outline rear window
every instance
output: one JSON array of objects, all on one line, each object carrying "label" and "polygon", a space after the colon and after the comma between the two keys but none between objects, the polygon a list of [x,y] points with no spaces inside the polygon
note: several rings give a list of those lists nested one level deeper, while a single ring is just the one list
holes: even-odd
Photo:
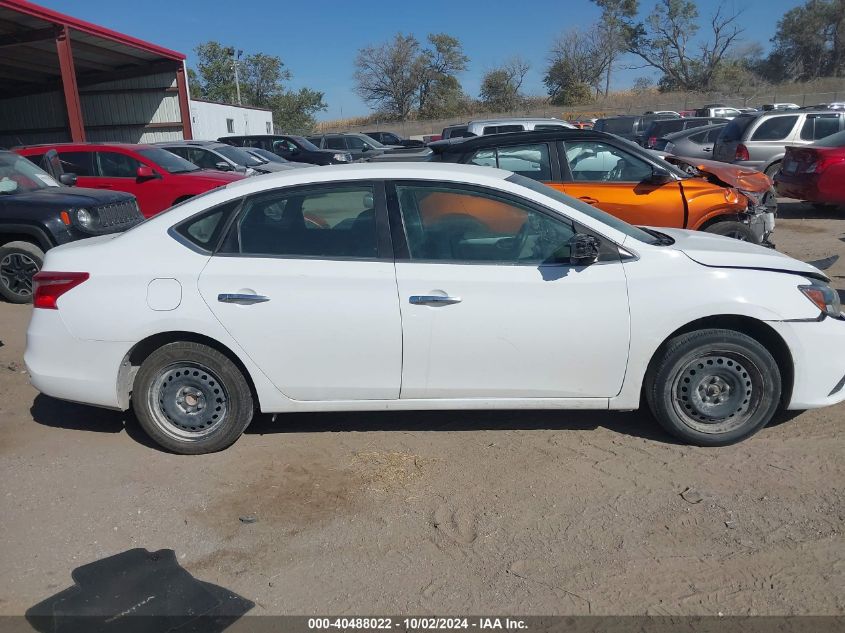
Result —
[{"label": "rear window", "polygon": [[804,140],[816,140],[824,138],[839,131],[840,127],[840,115],[836,114],[824,114],[822,115],[808,115],[801,131],[800,138]]},{"label": "rear window", "polygon": [[682,130],[685,122],[681,119],[677,120],[661,121],[656,121],[650,125],[647,134],[650,136],[659,135],[663,135]]},{"label": "rear window", "polygon": [[741,140],[745,131],[756,117],[746,116],[739,116],[729,122],[722,131],[719,137],[719,140],[725,142],[733,142]]},{"label": "rear window", "polygon": [[633,131],[635,118],[631,117],[625,117],[623,118],[617,118],[599,119],[596,123],[594,127],[596,130],[614,134],[631,134]]},{"label": "rear window", "polygon": [[770,140],[784,140],[791,132],[799,116],[794,115],[792,116],[783,116],[767,118],[761,123],[753,133],[750,140],[759,140],[763,141]]}]

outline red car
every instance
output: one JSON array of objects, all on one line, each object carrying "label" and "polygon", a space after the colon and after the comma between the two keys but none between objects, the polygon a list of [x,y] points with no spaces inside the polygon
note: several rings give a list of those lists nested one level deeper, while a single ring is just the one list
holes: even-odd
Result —
[{"label": "red car", "polygon": [[81,187],[124,191],[135,195],[142,213],[146,218],[154,215],[190,197],[243,178],[240,174],[201,169],[192,163],[159,147],[141,144],[85,143],[73,144],[69,143],[22,147],[14,150],[38,165],[47,151],[54,149],[58,152],[64,171],[78,176],[77,184]]},{"label": "red car", "polygon": [[845,130],[823,138],[810,145],[787,147],[780,169],[773,177],[778,195],[807,201],[819,205],[845,205]]}]

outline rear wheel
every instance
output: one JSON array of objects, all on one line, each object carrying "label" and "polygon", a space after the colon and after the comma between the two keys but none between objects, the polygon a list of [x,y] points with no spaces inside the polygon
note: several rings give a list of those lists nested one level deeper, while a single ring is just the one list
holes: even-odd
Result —
[{"label": "rear wheel", "polygon": [[719,329],[707,329],[680,335],[669,341],[651,368],[646,378],[646,395],[651,409],[661,426],[672,434],[690,443],[702,446],[719,446],[735,443],[750,436],[765,426],[778,410],[781,393],[781,378],[779,369],[773,357],[759,342],[744,334],[735,331]]},{"label": "rear wheel", "polygon": [[22,241],[16,241],[0,245],[0,296],[12,303],[27,303],[32,301],[33,293],[33,277],[43,267],[44,253],[38,246],[31,243]]},{"label": "rear wheel", "polygon": [[737,221],[722,221],[708,226],[705,231],[747,242],[758,243],[757,237],[748,225]]},{"label": "rear wheel", "polygon": [[236,365],[226,356],[213,348],[198,343],[174,342],[159,348],[144,361],[135,379],[132,396],[133,408],[141,425],[151,438],[166,449],[183,454],[203,454],[225,449],[236,441],[254,416],[254,405],[251,391],[244,376]]}]

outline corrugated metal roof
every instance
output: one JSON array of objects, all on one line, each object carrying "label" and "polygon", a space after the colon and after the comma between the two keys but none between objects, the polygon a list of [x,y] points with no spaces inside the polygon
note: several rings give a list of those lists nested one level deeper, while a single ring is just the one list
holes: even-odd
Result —
[{"label": "corrugated metal roof", "polygon": [[56,40],[58,29],[67,26],[79,87],[153,72],[173,70],[182,64],[186,56],[175,51],[20,0],[0,0],[0,99],[56,90],[60,85],[60,71]]}]

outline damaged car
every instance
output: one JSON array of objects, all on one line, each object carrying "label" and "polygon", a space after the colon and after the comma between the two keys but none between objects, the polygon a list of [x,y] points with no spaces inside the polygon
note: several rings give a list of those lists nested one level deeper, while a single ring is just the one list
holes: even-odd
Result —
[{"label": "damaged car", "polygon": [[431,154],[420,154],[421,160],[471,164],[502,168],[543,183],[634,225],[700,230],[763,245],[770,245],[776,217],[776,203],[771,180],[765,175],[750,169],[708,161],[665,156],[642,148],[613,135],[590,130],[556,130],[512,133],[435,142],[429,145]]}]

